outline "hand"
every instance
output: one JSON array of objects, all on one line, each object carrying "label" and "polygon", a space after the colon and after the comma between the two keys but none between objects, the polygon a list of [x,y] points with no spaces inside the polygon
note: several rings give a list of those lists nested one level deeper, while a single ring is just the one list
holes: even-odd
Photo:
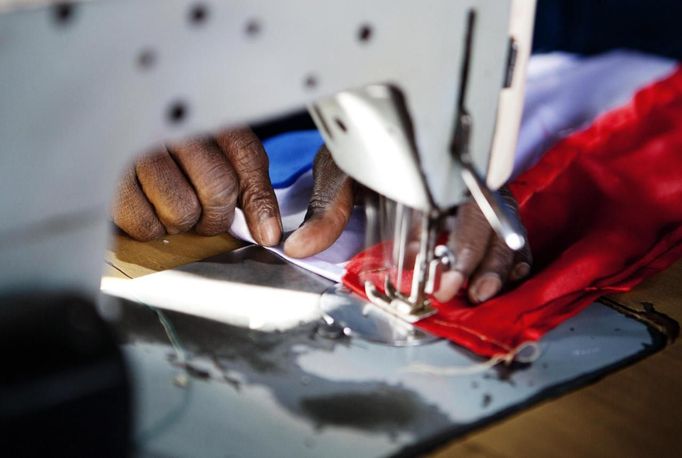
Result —
[{"label": "hand", "polygon": [[133,238],[143,241],[155,239],[167,234],[174,234],[194,229],[199,235],[214,235],[226,232],[232,223],[235,207],[239,205],[243,209],[249,228],[256,242],[267,246],[276,245],[281,240],[282,228],[278,204],[268,176],[268,159],[259,140],[249,128],[222,132],[214,137],[197,139],[165,147],[142,157],[128,170],[119,184],[113,212],[113,219],[116,225]]},{"label": "hand", "polygon": [[[471,200],[459,206],[454,229],[450,235],[449,246],[455,257],[455,265],[453,269],[444,273],[441,277],[439,290],[435,292],[434,297],[441,302],[448,301],[456,295],[463,285],[468,284],[468,297],[472,303],[481,303],[497,295],[507,283],[519,281],[529,274],[532,264],[532,256],[527,242],[521,250],[515,252],[509,248],[490,226],[476,203]],[[518,206],[508,189],[504,186],[500,192],[506,204],[514,215],[518,216]]]},{"label": "hand", "polygon": [[[468,298],[475,303],[486,301],[500,292],[507,283],[517,281],[528,275],[532,262],[530,250],[527,244],[519,252],[514,252],[496,235],[475,203],[470,200],[459,207],[455,227],[448,242],[456,258],[454,269],[442,274],[439,290],[433,295],[441,302],[449,301],[468,282]],[[337,167],[325,146],[318,154],[313,167],[314,187],[304,224],[287,239],[284,245],[285,254],[295,258],[301,258],[313,255],[331,246],[341,233],[350,218],[354,202],[354,186],[352,180]],[[513,213],[518,214],[517,205],[509,191],[505,187],[500,191]]]}]

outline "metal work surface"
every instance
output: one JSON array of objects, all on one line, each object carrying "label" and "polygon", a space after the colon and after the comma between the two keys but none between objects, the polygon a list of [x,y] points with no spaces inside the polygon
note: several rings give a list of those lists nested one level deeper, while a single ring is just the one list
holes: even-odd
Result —
[{"label": "metal work surface", "polygon": [[431,343],[439,338],[419,329],[396,315],[385,311],[390,304],[380,307],[373,303],[369,303],[341,285],[335,285],[327,290],[321,297],[319,302],[327,332],[332,333],[341,333],[347,336],[358,337],[368,341],[396,346],[411,346]]},{"label": "metal work surface", "polygon": [[[287,331],[267,333],[233,326],[175,312],[166,312],[105,296],[101,306],[117,329],[131,369],[137,409],[136,440],[144,456],[379,456],[421,450],[520,408],[578,386],[613,369],[659,349],[663,342],[643,324],[598,303],[549,333],[540,344],[542,355],[531,365],[475,371],[471,368],[482,361],[446,341],[416,347],[398,348],[345,337],[335,339],[321,336],[317,331],[318,323],[309,323]],[[278,265],[293,290],[300,280],[310,292],[313,276],[276,258],[259,255],[271,271]],[[329,283],[320,279],[320,293]]]}]

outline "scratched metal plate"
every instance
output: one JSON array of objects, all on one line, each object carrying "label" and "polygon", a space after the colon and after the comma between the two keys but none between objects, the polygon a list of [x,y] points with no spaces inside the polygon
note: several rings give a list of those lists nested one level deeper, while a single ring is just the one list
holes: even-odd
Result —
[{"label": "scratched metal plate", "polygon": [[[550,333],[541,341],[542,355],[535,364],[510,370],[491,369],[481,373],[466,375],[434,375],[410,371],[419,363],[440,367],[469,366],[481,360],[445,341],[418,347],[394,348],[347,338],[332,340],[317,335],[315,322],[286,332],[265,333],[232,326],[176,312],[163,312],[116,298],[104,297],[103,304],[120,334],[122,346],[130,364],[136,403],[136,442],[142,456],[325,456],[362,457],[413,453],[462,434],[489,421],[588,382],[608,372],[660,349],[663,341],[640,322],[630,319],[597,302]],[[309,286],[313,276],[272,256],[268,263],[276,262],[291,278],[298,275]],[[321,292],[330,283],[319,280]]]}]

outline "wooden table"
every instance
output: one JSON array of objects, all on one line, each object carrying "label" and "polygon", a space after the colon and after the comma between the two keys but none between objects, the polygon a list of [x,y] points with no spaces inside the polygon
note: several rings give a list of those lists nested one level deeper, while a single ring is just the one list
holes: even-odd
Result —
[{"label": "wooden table", "polygon": [[[507,456],[532,457],[619,456],[682,456],[682,447],[677,443],[682,437],[682,343],[674,342],[662,351],[634,365],[621,370],[589,386],[556,399],[546,401],[451,443],[435,453],[434,456],[498,457]],[[119,234],[114,237],[112,248],[108,253],[105,275],[133,278],[205,258],[241,246],[239,242],[227,235],[212,237],[201,237],[191,234],[181,234],[142,244]],[[643,309],[643,303],[653,304],[657,310],[678,322],[682,321],[682,261],[640,285],[633,292],[613,297],[619,303],[637,310]]]}]

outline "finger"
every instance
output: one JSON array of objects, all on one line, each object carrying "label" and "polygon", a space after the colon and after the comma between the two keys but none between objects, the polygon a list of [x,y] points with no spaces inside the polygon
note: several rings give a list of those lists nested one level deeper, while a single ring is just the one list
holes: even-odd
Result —
[{"label": "finger", "polygon": [[[526,242],[522,248],[514,253],[513,265],[509,276],[509,280],[516,281],[523,279],[529,274],[532,266],[532,255],[525,228],[521,226],[523,230],[523,236]],[[514,214],[520,221],[518,204],[507,186],[500,189],[500,193],[505,204]]]},{"label": "finger", "polygon": [[505,242],[498,237],[494,236],[483,259],[478,268],[472,277],[468,290],[468,294],[471,301],[475,303],[483,302],[491,298],[499,292],[507,280],[513,265],[514,257],[514,252],[507,246]]},{"label": "finger", "polygon": [[348,222],[352,212],[354,197],[353,186],[351,178],[341,171],[334,162],[327,148],[323,147],[317,155],[314,162],[313,171],[314,184],[311,198],[303,225],[292,234],[286,241],[284,245],[285,254],[295,258],[302,258],[311,256],[324,250],[333,244],[340,235]]},{"label": "finger", "polygon": [[178,163],[193,186],[201,206],[201,215],[195,227],[196,232],[203,235],[214,235],[226,232],[231,225],[237,200],[239,186],[236,174],[217,144],[212,139],[200,138],[169,147],[169,151]]},{"label": "finger", "polygon": [[127,170],[122,178],[119,182],[113,209],[113,221],[117,226],[131,237],[137,240],[144,241],[152,240],[160,237],[165,234],[164,228],[158,219],[151,204],[148,201],[138,184],[134,169],[132,167]]},{"label": "finger", "polygon": [[228,159],[238,176],[240,189],[239,204],[243,211],[250,231],[256,241],[261,245],[270,246],[278,244],[282,235],[282,226],[278,203],[269,178],[269,167],[268,158],[260,141],[250,129],[242,128],[221,133],[216,139],[218,144]]},{"label": "finger", "polygon": [[442,302],[452,299],[476,269],[484,257],[492,234],[492,230],[475,202],[469,201],[460,206],[449,243],[455,257],[455,264],[453,269],[442,274],[440,281],[439,289],[434,293],[434,297]]},{"label": "finger", "polygon": [[513,265],[509,278],[512,281],[517,281],[521,280],[529,275],[533,264],[531,249],[526,238],[526,243],[520,250],[515,253]]},{"label": "finger", "polygon": [[140,185],[149,202],[153,205],[156,215],[169,234],[173,234],[187,231],[195,225],[201,214],[201,207],[193,189],[175,162],[164,147],[164,150],[147,155],[137,161],[135,168]]}]

